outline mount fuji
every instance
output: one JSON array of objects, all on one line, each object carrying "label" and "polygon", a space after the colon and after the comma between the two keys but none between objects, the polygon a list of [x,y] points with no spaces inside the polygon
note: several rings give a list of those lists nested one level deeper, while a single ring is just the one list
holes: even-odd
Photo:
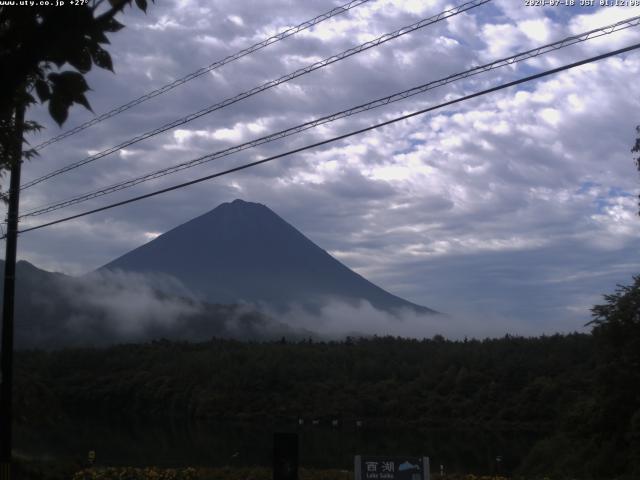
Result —
[{"label": "mount fuji", "polygon": [[354,304],[365,301],[377,309],[391,312],[406,309],[423,314],[438,313],[433,310],[407,301],[382,289],[347,267],[309,239],[266,206],[241,200],[236,200],[218,207],[175,228],[103,266],[100,270],[158,274],[175,277],[203,301],[220,304],[245,303],[283,309],[290,305],[299,305],[312,309],[319,308],[330,299]]}]

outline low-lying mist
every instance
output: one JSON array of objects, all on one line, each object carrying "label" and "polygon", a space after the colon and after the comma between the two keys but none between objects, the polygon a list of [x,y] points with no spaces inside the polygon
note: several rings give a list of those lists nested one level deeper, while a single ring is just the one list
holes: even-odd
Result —
[{"label": "low-lying mist", "polygon": [[286,312],[276,311],[265,305],[260,305],[259,310],[289,325],[315,332],[317,336],[337,340],[343,339],[347,336],[393,336],[411,338],[430,338],[438,334],[450,339],[501,337],[507,334],[528,336],[539,334],[526,325],[518,325],[511,319],[488,315],[467,313],[441,314],[420,313],[410,308],[388,311],[377,309],[367,301],[351,302],[334,298],[325,300],[316,308],[310,309],[300,304],[289,305]]},{"label": "low-lying mist", "polygon": [[415,338],[429,338],[438,334],[451,339],[470,337],[480,338],[510,334],[531,335],[537,333],[524,329],[513,331],[514,325],[509,319],[491,318],[467,315],[422,314],[410,309],[387,311],[376,309],[369,302],[330,298],[315,299],[311,302],[296,302],[275,307],[267,304],[240,303],[235,305],[218,305],[204,302],[177,279],[163,274],[145,274],[116,271],[99,271],[80,277],[72,277],[35,270],[19,272],[20,293],[17,306],[16,345],[20,348],[100,347],[120,343],[139,343],[162,338],[187,341],[205,341],[214,337],[259,341],[268,341],[284,337],[293,341],[306,338],[337,340],[350,336],[388,335]]},{"label": "low-lying mist", "polygon": [[294,330],[245,305],[213,305],[201,301],[176,279],[164,275],[101,271],[80,277],[49,274],[44,278],[27,271],[18,277],[21,285],[16,312],[16,344],[18,348],[35,348],[54,349],[64,347],[105,346],[117,343],[144,342],[161,338],[190,341],[203,341],[213,337],[252,340],[272,339],[292,335]]}]

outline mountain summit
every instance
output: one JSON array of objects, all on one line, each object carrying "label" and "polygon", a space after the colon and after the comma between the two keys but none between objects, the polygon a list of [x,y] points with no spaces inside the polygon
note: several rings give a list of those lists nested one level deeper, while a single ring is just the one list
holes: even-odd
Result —
[{"label": "mountain summit", "polygon": [[353,303],[364,300],[376,308],[389,311],[405,308],[422,313],[437,313],[432,310],[412,303],[389,293],[370,282],[338,261],[267,207],[261,204],[236,200],[230,203],[223,203],[216,208],[177,227],[105,265],[101,269],[170,275],[178,279],[202,299],[211,302],[227,304],[242,302],[266,304],[278,308],[295,304],[315,308],[332,299]]}]

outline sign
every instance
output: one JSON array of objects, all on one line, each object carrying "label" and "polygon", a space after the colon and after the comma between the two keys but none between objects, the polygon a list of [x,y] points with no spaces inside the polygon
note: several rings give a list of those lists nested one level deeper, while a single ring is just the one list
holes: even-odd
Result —
[{"label": "sign", "polygon": [[430,480],[429,457],[400,457],[370,456],[356,455],[354,468],[355,476],[355,480]]},{"label": "sign", "polygon": [[96,453],[94,450],[90,450],[87,457],[88,461],[89,464],[92,465],[95,463],[96,457]]}]

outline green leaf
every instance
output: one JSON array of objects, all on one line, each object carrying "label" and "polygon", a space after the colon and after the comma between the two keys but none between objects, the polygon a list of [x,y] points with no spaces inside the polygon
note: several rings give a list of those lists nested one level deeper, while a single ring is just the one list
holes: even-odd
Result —
[{"label": "green leaf", "polygon": [[83,47],[77,50],[70,53],[68,62],[81,73],[87,73],[91,68],[92,64],[91,57],[87,48]]},{"label": "green leaf", "polygon": [[130,4],[131,0],[109,0],[111,7],[115,9],[119,9],[123,8],[126,4]]},{"label": "green leaf", "polygon": [[51,116],[58,124],[60,127],[65,122],[68,116],[68,111],[69,105],[64,102],[60,99],[53,96],[49,103],[49,112]]},{"label": "green leaf", "polygon": [[74,100],[75,102],[80,104],[93,113],[93,111],[85,95],[83,94],[79,94]]},{"label": "green leaf", "polygon": [[74,103],[80,104],[91,110],[89,103],[84,94],[89,88],[82,74],[70,71],[66,71],[59,74],[55,73],[48,74],[48,78],[53,86],[49,107],[49,110],[52,117],[61,125],[66,119],[69,107]]},{"label": "green leaf", "polygon": [[35,131],[39,131],[43,129],[42,125],[34,121],[33,121],[28,120],[24,122],[24,131],[27,132]]},{"label": "green leaf", "polygon": [[53,72],[47,76],[52,83],[54,88],[54,94],[59,93],[69,98],[73,98],[78,93],[83,93],[89,90],[88,84],[81,73],[70,71],[65,71],[59,74]]},{"label": "green leaf", "polygon": [[50,99],[51,93],[49,86],[46,81],[41,79],[37,79],[35,83],[36,92],[42,104],[43,103]]},{"label": "green leaf", "polygon": [[23,157],[28,160],[30,160],[35,157],[39,156],[39,152],[37,150],[33,149],[27,149],[23,151]]},{"label": "green leaf", "polygon": [[36,103],[36,101],[34,97],[29,93],[28,92],[24,92],[24,101],[26,105],[30,105]]},{"label": "green leaf", "polygon": [[94,62],[98,67],[102,68],[107,69],[113,72],[113,65],[112,60],[109,53],[104,49],[98,45],[94,45],[91,52],[91,56]]},{"label": "green leaf", "polygon": [[110,44],[110,42],[108,38],[102,30],[101,28],[97,27],[93,30],[93,31],[91,35],[93,40],[97,43]]},{"label": "green leaf", "polygon": [[145,0],[135,0],[135,2],[139,9],[146,13],[147,7],[147,1]]},{"label": "green leaf", "polygon": [[109,32],[117,32],[123,28],[124,28],[124,25],[120,23],[116,20],[112,18],[108,20],[104,29],[104,31]]}]

